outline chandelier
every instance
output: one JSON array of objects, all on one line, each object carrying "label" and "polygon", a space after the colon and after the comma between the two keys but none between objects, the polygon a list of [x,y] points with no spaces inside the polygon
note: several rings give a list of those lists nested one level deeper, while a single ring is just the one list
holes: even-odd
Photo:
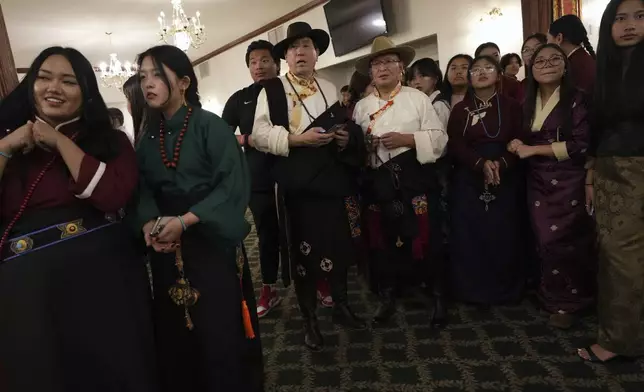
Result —
[{"label": "chandelier", "polygon": [[[111,53],[110,56],[109,63],[102,62],[99,66],[100,72],[101,72],[100,79],[102,86],[108,88],[116,88],[121,90],[124,82],[136,73],[137,69],[136,65],[129,62],[122,63],[119,61],[116,53]],[[106,34],[110,37],[110,45],[111,43],[111,33],[107,32]]]},{"label": "chandelier", "polygon": [[166,17],[163,11],[158,18],[160,26],[160,33],[161,41],[175,46],[186,52],[190,47],[197,48],[206,41],[205,27],[201,23],[200,18],[200,14],[197,10],[196,17],[188,18],[184,11],[180,0],[170,0],[173,7],[171,23],[169,26],[166,22]]}]

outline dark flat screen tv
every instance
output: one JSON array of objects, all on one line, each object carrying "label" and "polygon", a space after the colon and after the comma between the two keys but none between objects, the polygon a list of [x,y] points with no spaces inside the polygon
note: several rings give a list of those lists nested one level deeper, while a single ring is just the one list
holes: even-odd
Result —
[{"label": "dark flat screen tv", "polygon": [[378,36],[387,34],[388,30],[388,25],[383,10],[383,0],[332,0],[324,5],[324,10],[332,40],[334,50],[336,57],[341,56],[368,45]]}]

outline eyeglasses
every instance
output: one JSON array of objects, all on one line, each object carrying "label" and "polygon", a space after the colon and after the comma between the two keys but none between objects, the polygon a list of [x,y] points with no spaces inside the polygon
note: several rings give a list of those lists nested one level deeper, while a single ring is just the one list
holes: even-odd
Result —
[{"label": "eyeglasses", "polygon": [[371,67],[376,69],[381,67],[382,66],[388,67],[399,64],[401,60],[397,60],[389,59],[387,60],[380,60],[371,62]]},{"label": "eyeglasses", "polygon": [[523,49],[522,49],[521,53],[525,55],[530,55],[534,53],[535,52],[535,48],[527,47]]},{"label": "eyeglasses", "polygon": [[540,57],[539,57],[533,61],[533,67],[537,69],[542,69],[548,66],[548,64],[553,67],[555,67],[561,65],[564,60],[562,56],[558,55],[554,55],[547,59]]},{"label": "eyeglasses", "polygon": [[494,67],[492,66],[488,66],[486,67],[480,67],[474,68],[469,71],[471,75],[475,76],[477,75],[486,74],[490,74],[495,72],[498,70]]}]

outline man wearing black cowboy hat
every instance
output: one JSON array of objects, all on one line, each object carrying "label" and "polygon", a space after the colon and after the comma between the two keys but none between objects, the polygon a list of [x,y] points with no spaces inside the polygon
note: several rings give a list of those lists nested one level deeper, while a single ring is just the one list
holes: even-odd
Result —
[{"label": "man wearing black cowboy hat", "polygon": [[297,22],[290,25],[285,39],[274,46],[274,54],[285,59],[290,71],[283,77],[264,82],[264,90],[259,94],[252,137],[257,149],[277,156],[273,171],[278,187],[280,211],[291,247],[291,265],[300,309],[304,318],[305,345],[312,350],[320,350],[323,343],[316,316],[316,281],[320,278],[328,278],[334,302],[333,322],[357,329],[365,329],[365,323],[352,312],[348,305],[347,290],[347,270],[354,257],[353,237],[360,235],[359,215],[355,196],[357,192],[355,171],[361,164],[362,133],[357,125],[349,123],[346,110],[338,103],[336,87],[332,83],[315,77],[315,65],[319,56],[329,48],[330,38],[325,31],[311,28],[307,23]]},{"label": "man wearing black cowboy hat", "polygon": [[[252,182],[250,205],[259,241],[259,254],[263,286],[257,304],[257,313],[259,318],[266,316],[281,300],[276,289],[280,260],[280,249],[278,216],[276,208],[275,191],[275,183],[270,171],[274,157],[255,149],[251,134],[253,128],[257,98],[262,88],[261,81],[278,77],[280,66],[280,57],[273,54],[273,46],[270,42],[263,40],[254,41],[248,46],[245,58],[246,64],[253,80],[253,84],[234,93],[228,100],[223,111],[222,118],[234,129],[239,128],[241,134],[237,136],[240,145],[244,147],[244,152],[249,166]],[[281,273],[284,283],[288,282]],[[282,258],[287,260],[287,252]]]}]

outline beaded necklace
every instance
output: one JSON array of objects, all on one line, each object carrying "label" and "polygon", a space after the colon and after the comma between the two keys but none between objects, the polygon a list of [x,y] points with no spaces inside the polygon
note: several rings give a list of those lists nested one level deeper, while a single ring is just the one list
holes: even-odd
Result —
[{"label": "beaded necklace", "polygon": [[164,166],[167,168],[171,168],[176,169],[178,165],[181,147],[185,133],[187,132],[189,120],[191,116],[193,111],[192,107],[188,107],[187,113],[184,119],[183,127],[178,136],[174,149],[172,162],[168,159],[165,146],[165,121],[161,121],[160,125],[159,144],[160,152]]}]

